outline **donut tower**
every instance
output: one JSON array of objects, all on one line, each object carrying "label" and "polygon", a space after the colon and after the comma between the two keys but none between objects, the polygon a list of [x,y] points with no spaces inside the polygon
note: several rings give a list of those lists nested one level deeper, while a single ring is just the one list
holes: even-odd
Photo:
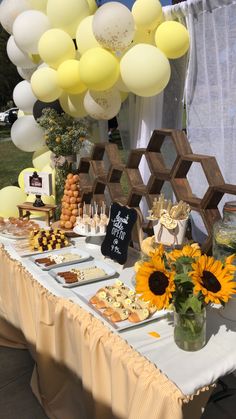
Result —
[{"label": "donut tower", "polygon": [[64,193],[62,200],[62,210],[60,218],[60,226],[61,228],[70,230],[74,227],[76,222],[76,218],[79,214],[78,204],[81,202],[81,198],[79,180],[79,175],[75,174],[69,173],[66,180],[65,184]]}]

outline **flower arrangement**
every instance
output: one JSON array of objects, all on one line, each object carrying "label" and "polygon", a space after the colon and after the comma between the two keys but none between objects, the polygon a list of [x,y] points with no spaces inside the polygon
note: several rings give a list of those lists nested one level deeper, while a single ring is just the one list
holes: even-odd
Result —
[{"label": "flower arrangement", "polygon": [[67,156],[79,153],[82,148],[88,148],[91,146],[90,137],[88,129],[88,124],[85,118],[80,119],[76,119],[65,113],[59,114],[53,109],[45,108],[42,113],[41,117],[37,119],[38,124],[44,129],[46,135],[44,135],[46,144],[51,151],[57,156]]},{"label": "flower arrangement", "polygon": [[[211,303],[224,305],[236,292],[236,282],[233,281],[236,267],[233,263],[234,255],[229,256],[222,262],[206,255],[202,254],[198,244],[194,243],[185,245],[182,249],[175,249],[169,252],[165,251],[163,245],[159,245],[150,255],[148,260],[139,262],[136,275],[136,292],[141,294],[141,298],[156,306],[158,310],[165,309],[173,309],[175,313],[182,315],[181,324],[185,340],[189,339],[195,342],[197,332],[202,331],[202,325],[192,316],[201,314],[206,306]],[[185,349],[191,350],[196,350],[195,346],[190,349],[188,349],[185,342]]]},{"label": "flower arrangement", "polygon": [[61,201],[63,194],[66,177],[68,173],[72,171],[72,165],[75,160],[76,162],[76,154],[78,154],[82,151],[90,152],[92,146],[88,129],[88,121],[84,118],[80,119],[76,119],[65,113],[58,114],[55,109],[49,108],[44,108],[41,115],[37,120],[38,124],[43,128],[45,133],[44,136],[46,144],[52,152],[51,159],[51,166],[56,169],[56,204],[57,202],[56,218],[59,219],[61,210]]},{"label": "flower arrangement", "polygon": [[225,304],[233,294],[236,294],[236,284],[233,280],[236,268],[233,264],[234,255],[227,257],[224,262],[215,259],[204,254],[202,255],[198,244],[195,243],[190,245],[186,245],[180,250],[175,249],[170,252],[165,251],[163,245],[159,245],[155,251],[150,256],[150,260],[140,264],[136,277],[136,292],[142,294],[143,299],[152,303],[160,310],[164,308],[169,308],[171,303],[176,312],[185,312],[189,310],[195,312],[199,312],[207,303]]}]

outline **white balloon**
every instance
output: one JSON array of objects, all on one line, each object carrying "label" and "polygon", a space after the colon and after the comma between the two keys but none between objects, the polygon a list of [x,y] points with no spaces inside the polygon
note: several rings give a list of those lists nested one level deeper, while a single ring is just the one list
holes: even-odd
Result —
[{"label": "white balloon", "polygon": [[134,20],[132,14],[128,8],[122,4],[117,2],[109,2],[99,7],[94,16],[93,22],[92,24],[94,35],[98,42],[105,48],[110,49],[114,51],[120,51],[125,49],[132,42],[134,35],[135,31],[135,27]]},{"label": "white balloon", "polygon": [[18,66],[17,69],[18,72],[21,77],[26,80],[30,81],[31,77],[35,70],[35,68],[28,69],[26,68],[22,68]]},{"label": "white balloon", "polygon": [[26,10],[30,9],[30,6],[27,0],[3,0],[0,6],[0,20],[1,24],[6,31],[11,35],[12,31],[13,24],[15,20],[18,15]]},{"label": "white balloon", "polygon": [[41,148],[45,145],[44,135],[44,131],[37,123],[32,115],[28,115],[20,118],[16,120],[12,126],[11,131],[11,138],[16,147],[23,151],[30,152],[36,151]]},{"label": "white balloon", "polygon": [[46,68],[48,68],[50,66],[44,62],[42,62],[38,67],[37,69]]},{"label": "white balloon", "polygon": [[49,30],[51,26],[48,17],[43,13],[39,11],[33,10],[27,10],[19,15],[15,20],[13,26],[13,33],[15,41],[19,48],[26,52],[34,54],[38,54],[38,42],[41,37],[45,31]]},{"label": "white balloon", "polygon": [[13,64],[22,68],[32,68],[36,69],[37,65],[38,64],[33,63],[27,53],[22,51],[16,44],[13,36],[10,36],[7,43],[7,53],[10,60]]},{"label": "white balloon", "polygon": [[95,119],[107,120],[111,119],[118,114],[121,106],[121,97],[118,90],[114,89],[104,91],[88,91],[85,96],[84,101],[84,106],[89,115]]},{"label": "white balloon", "polygon": [[22,78],[22,79],[30,81],[32,75],[35,70],[34,68],[25,68],[17,67],[17,70],[19,74]]},{"label": "white balloon", "polygon": [[13,99],[16,106],[24,112],[27,113],[33,113],[33,106],[37,99],[32,90],[31,85],[28,81],[24,80],[25,81],[22,81],[16,85],[13,91]]}]

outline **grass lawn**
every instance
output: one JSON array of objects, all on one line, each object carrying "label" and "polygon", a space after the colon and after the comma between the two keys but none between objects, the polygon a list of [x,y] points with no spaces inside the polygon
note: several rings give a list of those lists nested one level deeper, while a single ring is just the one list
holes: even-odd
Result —
[{"label": "grass lawn", "polygon": [[[25,168],[32,167],[32,157],[33,153],[29,153],[21,151],[15,146],[11,140],[3,140],[10,137],[10,128],[4,126],[0,126],[0,189],[4,188],[2,187],[13,185],[18,186],[18,181],[17,181],[19,173]],[[123,174],[121,179],[121,183],[124,194],[128,195],[130,189],[125,174]],[[122,162],[125,163],[127,159],[128,153],[127,151],[120,149],[119,151],[121,158]]]},{"label": "grass lawn", "polygon": [[10,127],[5,126],[4,123],[2,126],[0,123],[0,139],[3,138],[9,138],[10,136]]},{"label": "grass lawn", "polygon": [[[16,147],[15,146],[12,141],[1,141],[2,135],[1,137],[2,132],[0,130],[0,189],[6,186],[14,185],[19,186],[17,181],[19,173],[25,168],[32,167],[32,153],[23,152]],[[9,132],[7,136],[9,138]]]}]

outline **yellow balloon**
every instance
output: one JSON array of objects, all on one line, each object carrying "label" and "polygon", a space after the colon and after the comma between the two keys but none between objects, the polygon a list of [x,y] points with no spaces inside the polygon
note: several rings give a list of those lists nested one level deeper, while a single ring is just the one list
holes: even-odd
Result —
[{"label": "yellow balloon", "polygon": [[155,31],[151,31],[147,30],[136,29],[132,46],[136,45],[134,44],[145,43],[155,45]]},{"label": "yellow balloon", "polygon": [[0,212],[1,216],[6,217],[18,217],[19,215],[17,205],[19,205],[25,202],[27,197],[25,193],[18,187],[14,186],[7,186],[0,190]]},{"label": "yellow balloon", "polygon": [[66,60],[70,59],[74,59],[76,54],[75,46],[70,36],[64,31],[60,29],[54,29],[50,29],[43,34],[40,39],[38,45],[38,50],[41,57],[45,63],[54,68],[58,68],[60,64]]},{"label": "yellow balloon", "polygon": [[44,147],[34,152],[33,155],[32,161],[33,165],[36,169],[36,166],[40,172],[46,165],[50,164],[50,160],[51,152],[48,148],[47,146]]},{"label": "yellow balloon", "polygon": [[158,94],[165,88],[169,81],[170,75],[170,65],[168,60],[164,54],[157,48],[151,45],[145,44],[138,44],[129,50],[122,58],[120,64],[121,77],[126,86],[135,94],[144,97],[150,97]]},{"label": "yellow balloon", "polygon": [[22,170],[19,174],[18,179],[18,184],[20,188],[24,191],[25,190],[24,181],[24,176],[25,172],[34,172],[35,170],[37,171],[39,170],[34,168],[36,167],[28,167],[30,168],[26,168]]},{"label": "yellow balloon", "polygon": [[132,8],[132,13],[135,23],[136,27],[143,30],[154,30],[158,25],[163,18],[162,7],[161,3],[157,0],[136,0]]},{"label": "yellow balloon", "polygon": [[88,4],[89,8],[91,14],[95,13],[95,12],[97,9],[98,8],[95,0],[86,0]]},{"label": "yellow balloon", "polygon": [[172,21],[166,21],[161,24],[157,29],[155,35],[155,41],[157,46],[167,57],[171,59],[175,59],[180,57],[184,55],[188,51],[190,42],[189,39],[189,34],[185,26],[178,22]]},{"label": "yellow balloon", "polygon": [[84,100],[85,92],[81,93],[83,94],[77,95],[71,95],[64,93],[61,96],[59,100],[62,108],[66,113],[76,118],[76,117],[80,118],[85,116],[88,114],[87,113],[84,107]]},{"label": "yellow balloon", "polygon": [[72,38],[76,38],[75,37],[76,30],[79,24],[84,18],[90,14],[90,11],[88,3],[86,0],[48,0],[47,10],[47,14],[51,23],[52,27],[56,28],[60,28],[67,32]]},{"label": "yellow balloon", "polygon": [[[51,196],[42,195],[41,197],[44,204],[49,205],[55,205],[55,198],[52,194]],[[40,217],[44,217],[44,214],[42,212],[34,211],[30,211],[30,212],[33,216],[38,218]],[[29,194],[26,199],[26,202],[31,202],[31,203],[35,202],[35,195],[31,194]]]},{"label": "yellow balloon", "polygon": [[57,71],[58,83],[58,84],[62,89],[71,94],[79,94],[86,90],[87,88],[85,84],[81,81],[80,72],[80,62],[77,60],[65,60],[59,67]]},{"label": "yellow balloon", "polygon": [[80,73],[82,81],[87,85],[89,89],[97,91],[101,91],[110,89],[114,85],[118,79],[119,75],[119,61],[113,54],[102,48],[97,47],[90,49],[83,54],[80,61]]},{"label": "yellow balloon", "polygon": [[91,48],[98,47],[100,47],[100,45],[97,41],[93,33],[92,24],[93,19],[93,15],[89,16],[82,20],[78,27],[76,34],[76,41],[78,49],[81,55],[86,51]]},{"label": "yellow balloon", "polygon": [[31,7],[30,8],[32,9],[41,11],[46,14],[47,4],[47,0],[27,0]]},{"label": "yellow balloon", "polygon": [[31,78],[31,87],[34,94],[38,99],[44,102],[52,102],[59,98],[63,90],[59,86],[57,80],[57,73],[54,69],[47,67],[42,67],[34,72]]}]

